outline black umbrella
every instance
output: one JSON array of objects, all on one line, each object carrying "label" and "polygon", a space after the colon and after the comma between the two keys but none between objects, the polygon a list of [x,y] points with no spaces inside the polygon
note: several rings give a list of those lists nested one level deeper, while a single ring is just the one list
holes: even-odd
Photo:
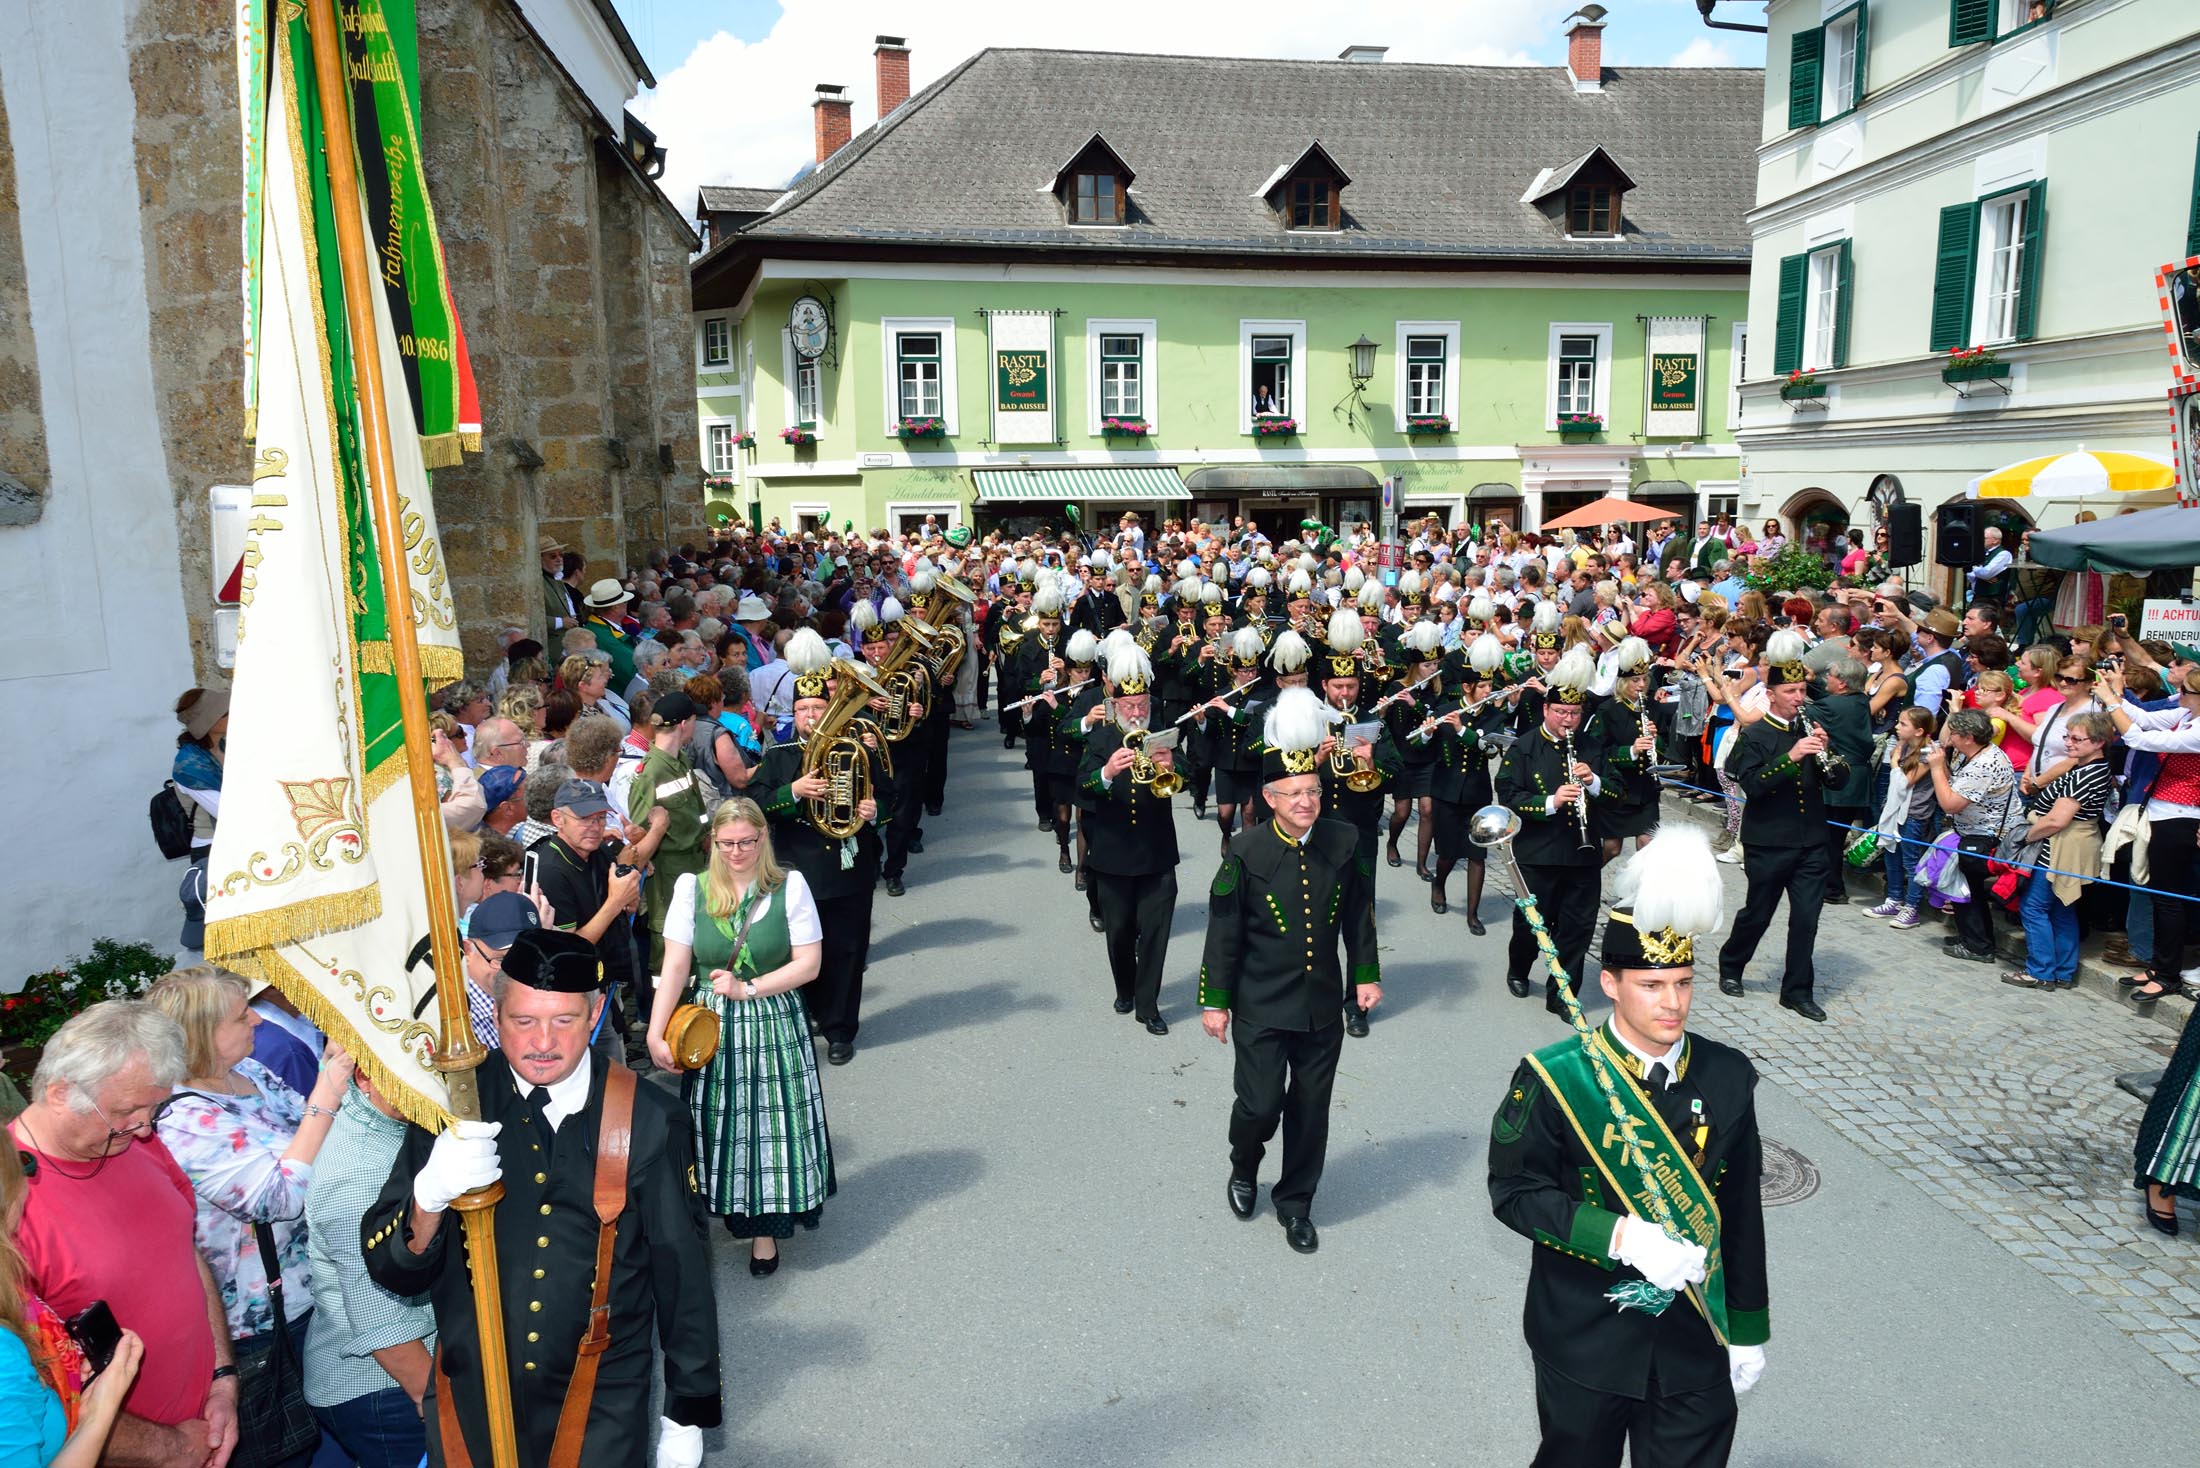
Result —
[{"label": "black umbrella", "polygon": [[2055,569],[2139,575],[2159,570],[2200,566],[2200,507],[2169,506],[2030,534],[2030,560]]}]

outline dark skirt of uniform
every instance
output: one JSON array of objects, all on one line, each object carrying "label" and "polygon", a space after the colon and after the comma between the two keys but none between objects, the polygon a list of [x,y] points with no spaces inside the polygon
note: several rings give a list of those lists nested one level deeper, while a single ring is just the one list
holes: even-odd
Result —
[{"label": "dark skirt of uniform", "polygon": [[2200,1200],[2200,1114],[2200,1026],[2188,1017],[2175,1051],[2142,1118],[2135,1149],[2135,1185],[2157,1182],[2174,1194]]},{"label": "dark skirt of uniform", "polygon": [[1474,812],[1495,802],[1486,730],[1472,723],[1462,732],[1443,726],[1430,739],[1438,752],[1430,767],[1431,820],[1435,866],[1441,873],[1457,862],[1484,863],[1487,850],[1471,841],[1469,831]]},{"label": "dark skirt of uniform", "polygon": [[721,924],[706,908],[705,883],[695,880],[693,967],[689,998],[714,1010],[721,1023],[719,1052],[706,1067],[683,1077],[683,1092],[695,1129],[700,1194],[735,1237],[791,1238],[796,1226],[815,1229],[824,1203],[836,1190],[826,1116],[806,1009],[798,989],[747,1000],[715,994],[706,976],[714,969],[728,969],[739,979],[767,973],[791,961],[786,884],[765,897],[752,892],[749,901],[760,904],[738,955],[734,940],[741,932],[742,912]]}]

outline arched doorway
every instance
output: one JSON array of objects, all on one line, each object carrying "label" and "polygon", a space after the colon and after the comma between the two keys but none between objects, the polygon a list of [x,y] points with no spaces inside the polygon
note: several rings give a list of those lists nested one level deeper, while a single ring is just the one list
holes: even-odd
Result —
[{"label": "arched doorway", "polygon": [[1850,511],[1839,499],[1825,489],[1813,487],[1800,491],[1786,502],[1780,513],[1783,527],[1793,542],[1815,553],[1836,571],[1847,548],[1847,535],[1851,521]]}]

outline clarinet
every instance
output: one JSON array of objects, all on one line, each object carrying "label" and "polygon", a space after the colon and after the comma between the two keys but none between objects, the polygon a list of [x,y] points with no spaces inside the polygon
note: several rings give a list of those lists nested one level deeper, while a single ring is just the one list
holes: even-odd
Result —
[{"label": "clarinet", "polygon": [[[1582,795],[1573,803],[1579,834],[1579,844],[1584,847],[1590,845],[1588,808],[1586,804],[1587,792],[1584,785]],[[1573,771],[1575,762],[1573,733],[1569,731],[1563,738],[1562,755],[1565,765],[1561,784],[1572,783],[1574,779]]]}]

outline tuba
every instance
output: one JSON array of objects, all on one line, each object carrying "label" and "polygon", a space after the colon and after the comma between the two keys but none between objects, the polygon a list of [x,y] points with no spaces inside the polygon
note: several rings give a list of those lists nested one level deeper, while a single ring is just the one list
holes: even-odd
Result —
[{"label": "tuba", "polygon": [[957,603],[974,604],[976,594],[956,578],[941,572],[920,614],[934,636],[920,658],[936,686],[952,683],[968,650],[966,633],[951,619]]},{"label": "tuba", "polygon": [[805,801],[807,816],[815,828],[829,839],[846,840],[859,832],[865,822],[858,812],[861,803],[873,797],[868,751],[855,731],[857,715],[871,697],[886,695],[886,691],[862,663],[836,659],[833,669],[837,680],[833,700],[813,728],[805,746],[802,774],[824,778],[829,788],[826,795]]},{"label": "tuba", "polygon": [[1185,788],[1185,779],[1173,769],[1163,769],[1144,749],[1150,731],[1143,728],[1124,728],[1122,734],[1123,745],[1133,752],[1134,757],[1130,772],[1134,784],[1147,786],[1155,797],[1167,800]]},{"label": "tuba", "polygon": [[899,743],[907,739],[917,726],[912,706],[923,701],[926,672],[922,657],[934,634],[920,619],[905,616],[900,623],[903,636],[876,669],[876,679],[889,707],[878,720],[880,730],[888,742]]}]

